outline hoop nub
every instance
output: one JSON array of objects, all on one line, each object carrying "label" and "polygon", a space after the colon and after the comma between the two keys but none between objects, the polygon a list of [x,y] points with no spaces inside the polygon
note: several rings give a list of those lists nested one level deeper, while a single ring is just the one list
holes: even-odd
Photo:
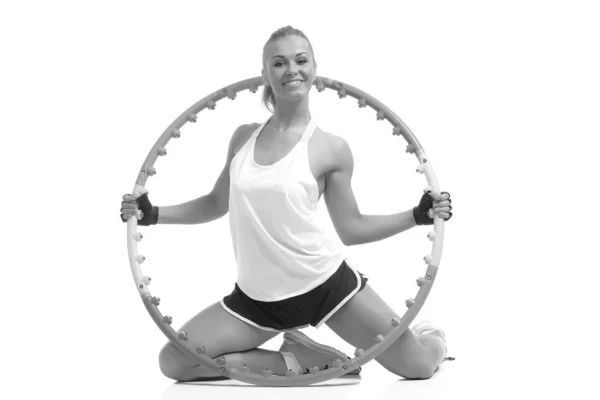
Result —
[{"label": "hoop nub", "polygon": [[[424,278],[417,278],[418,293],[406,302],[407,310],[402,317],[394,317],[390,323],[390,331],[377,335],[369,349],[357,349],[353,359],[336,362],[333,368],[320,371],[318,367],[310,368],[308,374],[297,375],[288,371],[285,376],[273,375],[271,371],[265,370],[260,374],[250,372],[248,366],[237,368],[228,368],[225,357],[214,360],[206,355],[206,348],[190,344],[185,332],[177,333],[171,326],[173,319],[169,316],[163,316],[158,307],[161,301],[149,293],[148,286],[150,280],[141,272],[141,262],[146,259],[138,255],[137,246],[141,239],[141,234],[137,232],[137,219],[134,215],[127,222],[127,240],[130,265],[133,277],[144,305],[158,327],[175,346],[210,369],[223,375],[246,383],[269,386],[304,386],[339,377],[355,369],[377,357],[402,335],[421,309],[433,285],[441,257],[444,233],[444,220],[435,214],[433,227],[434,231],[429,233],[427,237],[433,242],[431,254],[426,256],[427,270]],[[166,145],[173,138],[179,138],[182,126],[196,121],[196,115],[204,109],[214,110],[217,102],[225,98],[234,100],[238,92],[245,90],[255,93],[264,83],[260,76],[235,83],[210,94],[187,109],[166,129],[149,152],[137,177],[132,194],[135,199],[146,192],[145,185],[149,177],[154,176],[156,172],[153,166],[159,156],[166,156]],[[364,92],[345,83],[322,77],[317,77],[314,83],[319,93],[327,88],[336,91],[341,100],[349,96],[359,101],[359,108],[372,108],[376,113],[377,120],[390,122],[393,127],[392,135],[401,136],[408,142],[407,152],[416,156],[420,164],[416,170],[426,177],[428,184],[427,189],[439,194],[440,190],[432,165],[419,142],[408,127],[388,108],[376,99]]]}]

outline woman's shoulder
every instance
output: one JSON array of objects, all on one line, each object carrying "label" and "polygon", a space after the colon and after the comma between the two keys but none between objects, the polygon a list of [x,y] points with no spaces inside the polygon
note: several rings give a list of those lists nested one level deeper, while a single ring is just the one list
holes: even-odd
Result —
[{"label": "woman's shoulder", "polygon": [[332,133],[324,131],[319,128],[317,128],[314,135],[317,139],[317,154],[319,154],[319,158],[326,160],[328,170],[338,169],[343,164],[347,163],[349,159],[352,160],[352,153],[348,141],[342,136]]},{"label": "woman's shoulder", "polygon": [[313,136],[316,138],[320,145],[319,146],[322,150],[333,151],[338,148],[343,147],[348,145],[347,141],[341,136],[325,131],[318,127],[317,127]]}]

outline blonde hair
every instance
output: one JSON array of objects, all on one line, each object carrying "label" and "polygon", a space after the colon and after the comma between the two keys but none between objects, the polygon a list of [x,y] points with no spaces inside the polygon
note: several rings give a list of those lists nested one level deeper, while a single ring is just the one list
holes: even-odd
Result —
[{"label": "blonde hair", "polygon": [[[279,29],[272,33],[269,39],[265,44],[263,48],[263,67],[266,72],[266,65],[264,59],[264,55],[266,47],[270,42],[277,40],[281,38],[293,35],[299,36],[303,38],[308,42],[312,55],[315,67],[317,66],[316,61],[314,57],[314,52],[310,41],[306,35],[300,30],[288,25]],[[267,109],[273,113],[276,102],[275,97],[273,91],[271,87],[265,84],[262,95],[262,103]]]}]

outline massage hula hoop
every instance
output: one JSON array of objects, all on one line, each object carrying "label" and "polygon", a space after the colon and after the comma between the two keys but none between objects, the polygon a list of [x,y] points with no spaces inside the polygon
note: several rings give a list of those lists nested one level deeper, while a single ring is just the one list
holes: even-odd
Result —
[{"label": "massage hula hoop", "polygon": [[[307,374],[297,374],[290,369],[285,376],[274,375],[267,369],[260,374],[250,372],[248,366],[229,368],[224,357],[219,357],[215,360],[206,355],[206,348],[202,346],[193,347],[188,341],[187,333],[183,331],[178,333],[171,327],[172,317],[162,314],[159,309],[160,299],[151,295],[148,288],[151,279],[143,274],[141,266],[145,259],[143,255],[138,253],[138,243],[144,238],[137,230],[137,221],[142,218],[142,211],[138,211],[127,220],[127,242],[130,266],[137,289],[147,310],[156,324],[171,342],[185,353],[205,366],[226,377],[247,383],[265,386],[303,386],[322,382],[342,376],[377,357],[401,336],[419,312],[428,296],[436,276],[441,257],[444,233],[444,220],[430,210],[429,215],[434,219],[433,230],[426,235],[432,243],[432,252],[423,258],[427,266],[425,277],[419,277],[416,281],[419,288],[415,298],[406,299],[407,310],[401,318],[396,316],[390,321],[391,331],[376,335],[373,339],[373,345],[367,349],[356,349],[353,359],[335,361],[332,368],[321,370],[317,367],[311,368]],[[132,196],[137,199],[143,192],[147,179],[157,173],[153,166],[158,157],[166,155],[166,145],[171,139],[180,137],[180,130],[187,122],[196,122],[198,113],[205,109],[214,110],[218,101],[227,98],[234,100],[237,93],[247,89],[254,94],[264,82],[261,76],[237,82],[207,96],[190,107],[171,123],[150,150],[137,177]],[[415,171],[426,176],[428,185],[423,192],[431,191],[439,199],[440,190],[433,168],[422,147],[408,127],[389,109],[376,99],[356,88],[344,83],[323,77],[317,77],[314,84],[320,93],[327,88],[336,91],[341,99],[350,96],[357,99],[360,108],[370,107],[376,111],[377,120],[387,120],[393,126],[392,135],[402,136],[408,144],[406,152],[415,155],[420,163]]]}]

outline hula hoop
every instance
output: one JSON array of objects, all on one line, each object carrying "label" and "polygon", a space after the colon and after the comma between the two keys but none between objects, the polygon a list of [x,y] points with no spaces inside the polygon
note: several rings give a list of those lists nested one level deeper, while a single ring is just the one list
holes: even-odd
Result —
[{"label": "hula hoop", "polygon": [[[159,309],[160,299],[150,294],[148,287],[151,279],[142,273],[141,264],[145,261],[145,257],[138,253],[138,243],[144,238],[137,230],[137,221],[143,217],[140,210],[127,221],[127,242],[130,266],[137,289],[148,312],[156,324],[171,342],[188,355],[221,375],[247,383],[265,386],[303,386],[321,382],[339,377],[355,369],[377,357],[401,336],[419,312],[428,296],[436,277],[441,257],[444,233],[444,220],[437,215],[433,215],[433,231],[428,233],[427,237],[432,243],[432,252],[423,258],[427,266],[425,276],[416,280],[419,289],[415,297],[406,300],[407,310],[401,318],[396,316],[390,321],[391,331],[382,333],[373,338],[373,345],[366,350],[356,349],[354,358],[349,360],[337,360],[331,368],[320,371],[318,367],[311,368],[308,374],[297,375],[291,370],[284,376],[274,375],[268,369],[259,374],[250,372],[248,366],[229,368],[224,357],[219,357],[215,360],[206,355],[206,348],[202,346],[193,347],[188,342],[187,333],[183,331],[178,333],[171,327],[172,318],[162,314]],[[426,177],[428,184],[423,191],[431,190],[435,195],[439,195],[440,190],[433,168],[422,147],[414,135],[401,119],[388,108],[376,99],[362,91],[347,84],[320,76],[314,82],[319,93],[326,89],[336,90],[340,99],[350,96],[358,100],[359,108],[371,107],[376,113],[377,120],[387,120],[393,126],[392,135],[401,136],[408,142],[406,152],[414,154],[419,162],[416,171]],[[153,166],[158,157],[166,155],[166,144],[173,138],[180,138],[180,128],[188,122],[196,122],[198,113],[205,109],[214,110],[218,101],[227,98],[234,100],[238,92],[245,90],[255,93],[264,82],[260,76],[232,84],[205,97],[187,109],[164,131],[148,154],[138,175],[132,194],[136,198],[140,196],[148,178],[155,175],[156,171]]]}]

